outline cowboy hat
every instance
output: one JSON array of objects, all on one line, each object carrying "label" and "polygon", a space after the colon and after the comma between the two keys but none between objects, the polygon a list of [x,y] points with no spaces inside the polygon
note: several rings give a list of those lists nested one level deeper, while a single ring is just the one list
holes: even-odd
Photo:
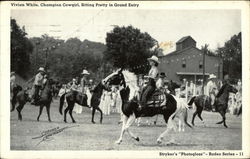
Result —
[{"label": "cowboy hat", "polygon": [[159,64],[160,63],[158,57],[157,58],[154,54],[152,57],[147,59],[149,61],[153,61]]},{"label": "cowboy hat", "polygon": [[216,78],[217,77],[213,74],[210,74],[208,79]]},{"label": "cowboy hat", "polygon": [[159,77],[162,78],[166,77],[165,73],[163,72],[161,72]]},{"label": "cowboy hat", "polygon": [[80,74],[85,75],[89,75],[90,73],[86,70],[84,69],[82,73]]},{"label": "cowboy hat", "polygon": [[41,67],[37,70],[40,72],[45,72],[45,69],[42,67]]}]

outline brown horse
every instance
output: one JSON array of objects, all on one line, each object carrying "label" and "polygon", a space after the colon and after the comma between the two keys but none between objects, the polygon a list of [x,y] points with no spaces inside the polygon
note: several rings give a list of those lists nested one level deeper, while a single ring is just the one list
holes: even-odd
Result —
[{"label": "brown horse", "polygon": [[37,116],[37,121],[39,121],[39,119],[44,107],[46,107],[48,117],[48,121],[51,122],[50,113],[50,107],[52,100],[53,95],[52,94],[52,86],[54,83],[55,82],[51,79],[48,79],[48,80],[45,85],[43,90],[42,91],[41,95],[37,103],[35,104],[39,106],[40,106],[39,113],[38,118]]},{"label": "brown horse", "polygon": [[102,111],[99,107],[101,97],[104,89],[108,91],[111,91],[106,84],[105,80],[103,80],[93,89],[92,94],[91,100],[90,102],[90,106],[87,105],[87,100],[88,98],[86,94],[82,94],[76,91],[72,91],[64,94],[60,97],[60,103],[59,110],[60,114],[62,114],[62,110],[65,98],[66,96],[66,99],[68,106],[65,110],[64,113],[64,122],[67,122],[66,117],[68,110],[71,117],[73,123],[75,123],[72,113],[75,103],[76,103],[82,106],[86,106],[90,108],[92,108],[92,117],[91,122],[94,123],[95,123],[94,118],[95,112],[97,109],[100,113],[101,114],[100,119],[100,123],[102,123],[103,115]]},{"label": "brown horse", "polygon": [[30,101],[28,90],[30,89],[26,88],[24,91],[21,86],[17,85],[13,88],[13,98],[11,100],[12,107],[11,112],[15,110],[15,107],[18,102],[18,105],[16,109],[18,113],[18,120],[22,120],[22,116],[21,112],[24,106],[27,102],[31,102]]},{"label": "brown horse", "polygon": [[73,117],[72,113],[75,103],[80,104],[78,105],[89,107],[87,104],[87,99],[88,99],[86,94],[83,94],[79,92],[75,91],[70,91],[70,92],[63,94],[60,98],[60,104],[59,111],[62,116],[62,110],[65,98],[66,96],[66,100],[68,105],[66,109],[64,111],[64,120],[65,124],[67,122],[66,117],[68,110],[73,123],[75,123],[76,122]]},{"label": "brown horse", "polygon": [[[38,101],[37,100],[36,106],[40,106],[39,114],[37,118],[37,121],[39,121],[40,116],[42,112],[44,105],[46,108],[48,117],[48,121],[51,122],[50,113],[50,105],[52,101],[52,92],[51,88],[53,83],[53,80],[52,79],[48,79],[48,80],[45,84]],[[16,103],[18,103],[19,104],[17,108],[16,109],[18,112],[18,119],[21,120],[22,120],[22,116],[21,112],[24,106],[27,102],[30,102],[29,94],[28,91],[30,90],[26,89],[18,92],[16,96],[13,95],[14,99],[12,99],[12,112],[15,108]]]},{"label": "brown horse", "polygon": [[[215,123],[218,124],[222,124],[222,122],[227,129],[226,121],[226,117],[225,115],[227,111],[228,107],[229,94],[230,92],[235,93],[237,93],[237,89],[227,83],[225,83],[219,91],[216,97],[214,105],[216,111],[219,112],[222,117],[222,121]],[[203,121],[202,117],[201,116],[202,111],[204,108],[205,107],[212,107],[209,100],[210,100],[208,96],[200,95],[199,96],[195,96],[191,98],[190,102],[187,104],[191,106],[193,103],[194,102],[196,107],[196,111],[194,112],[192,120],[192,124],[194,125],[194,120],[196,115],[198,114],[199,118]]]}]

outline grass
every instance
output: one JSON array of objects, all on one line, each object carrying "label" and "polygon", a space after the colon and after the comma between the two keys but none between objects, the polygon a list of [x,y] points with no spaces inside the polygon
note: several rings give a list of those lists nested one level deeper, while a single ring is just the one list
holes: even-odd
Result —
[{"label": "grass", "polygon": [[[242,143],[242,122],[241,117],[237,117],[227,113],[227,123],[229,128],[223,128],[225,126],[214,124],[222,119],[218,113],[207,112],[203,112],[202,116],[207,126],[205,128],[197,117],[195,121],[196,125],[193,130],[187,127],[186,128],[185,132],[172,132],[164,138],[164,142],[160,145],[156,143],[158,137],[166,128],[162,117],[159,117],[157,125],[148,125],[144,123],[139,127],[135,124],[129,129],[140,138],[140,142],[131,139],[126,132],[122,143],[123,144],[117,145],[114,142],[119,138],[121,127],[122,126],[117,124],[120,118],[120,114],[112,114],[108,116],[104,116],[103,124],[99,124],[99,113],[96,113],[95,120],[97,124],[91,124],[91,110],[87,108],[83,108],[83,114],[78,114],[72,113],[77,123],[72,124],[69,114],[67,117],[68,124],[63,122],[63,116],[59,114],[58,108],[59,106],[58,100],[54,100],[51,106],[51,115],[52,123],[48,122],[45,108],[39,122],[36,121],[39,109],[40,108],[27,104],[25,106],[22,113],[23,117],[23,121],[18,121],[17,115],[16,111],[11,113],[10,125],[11,139],[11,150],[167,150],[240,150]],[[32,138],[40,135],[44,131],[58,127],[62,128],[66,126],[77,126],[65,130],[59,133],[54,135],[47,140],[38,144],[42,139],[32,139]],[[167,145],[166,142],[171,139],[174,139],[180,144],[176,145]],[[193,110],[189,111],[189,123],[190,123]]]}]

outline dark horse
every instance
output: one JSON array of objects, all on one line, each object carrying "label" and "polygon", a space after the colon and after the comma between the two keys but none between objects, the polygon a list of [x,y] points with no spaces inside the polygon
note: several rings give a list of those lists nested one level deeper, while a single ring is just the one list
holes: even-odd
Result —
[{"label": "dark horse", "polygon": [[12,107],[11,112],[15,110],[15,107],[18,102],[18,105],[16,109],[18,113],[18,120],[22,120],[21,110],[22,110],[25,104],[29,101],[30,101],[28,90],[28,88],[24,90],[22,88],[20,85],[16,85],[13,89],[13,96],[11,100]]},{"label": "dark horse", "polygon": [[[64,114],[64,122],[66,122],[66,113],[69,111],[73,124],[75,121],[72,115],[72,111],[74,107],[74,104],[77,103],[80,105],[90,107],[92,108],[92,117],[91,122],[94,123],[95,123],[94,118],[95,112],[97,109],[100,113],[101,114],[100,119],[100,123],[102,123],[103,115],[102,111],[99,107],[100,101],[103,91],[104,90],[111,91],[108,85],[109,80],[104,79],[93,89],[92,94],[91,100],[90,102],[90,106],[87,106],[87,96],[86,94],[82,95],[81,93],[75,92],[77,94],[75,99],[72,91],[61,96],[60,100],[60,104],[59,111],[62,115],[62,109],[64,102],[65,97],[66,95],[66,100],[68,104],[68,107],[65,109]],[[83,104],[82,102],[83,100]]]},{"label": "dark horse", "polygon": [[[52,92],[51,87],[53,83],[53,81],[52,79],[48,79],[48,81],[46,82],[44,87],[41,93],[41,95],[37,103],[35,104],[38,106],[40,106],[39,114],[37,118],[37,121],[39,121],[40,116],[42,112],[44,105],[46,108],[48,117],[48,121],[51,122],[50,113],[50,105],[52,101]],[[16,102],[17,103],[19,103],[18,107],[16,108],[18,112],[18,119],[21,120],[22,120],[22,117],[21,112],[25,104],[30,101],[29,94],[27,89],[19,91],[15,97],[12,107],[12,110],[14,110]],[[13,102],[13,99],[12,100]]]},{"label": "dark horse", "polygon": [[[148,106],[146,109],[138,110],[139,105],[137,100],[133,100],[135,99],[130,97],[135,95],[135,91],[138,90],[136,82],[136,78],[137,78],[133,73],[126,71],[122,71],[124,72],[119,72],[115,75],[109,79],[109,84],[112,84],[117,83],[120,81],[124,81],[122,86],[120,92],[122,103],[123,122],[122,129],[120,137],[116,142],[118,144],[122,143],[123,134],[127,131],[131,137],[137,141],[139,141],[139,138],[132,133],[129,129],[129,128],[133,123],[135,120],[135,118],[142,117],[150,117],[154,116],[158,114],[162,114],[166,123],[168,123],[167,128],[158,138],[156,142],[161,143],[164,136],[169,133],[172,129],[176,130],[177,127],[174,121],[174,118],[179,115],[178,112],[180,112],[177,101],[176,101],[175,97],[171,95],[166,93],[164,94],[165,98],[165,102],[163,105],[157,106]],[[184,119],[185,124],[191,127],[192,126],[187,123],[187,111],[185,111],[184,114],[185,118]]]},{"label": "dark horse", "polygon": [[[215,111],[219,112],[222,117],[222,121],[221,121],[216,124],[222,124],[222,122],[227,129],[225,113],[227,112],[228,106],[229,94],[230,92],[235,93],[237,93],[237,89],[227,83],[225,83],[219,91],[216,97],[214,105],[215,109]],[[192,97],[188,104],[189,105],[191,106],[193,103],[194,102],[196,107],[196,111],[194,112],[192,120],[192,124],[194,125],[194,121],[195,117],[197,114],[201,121],[203,121],[203,120],[201,116],[202,111],[204,108],[205,107],[212,107],[211,104],[210,100],[211,100],[208,96],[202,95],[198,95],[200,96],[196,96]]]},{"label": "dark horse", "polygon": [[16,98],[18,93],[22,91],[24,92],[21,86],[19,85],[15,85],[13,88],[12,93],[13,95],[11,99],[11,103],[12,107],[11,112],[14,111],[16,103],[17,103],[17,98]]},{"label": "dark horse", "polygon": [[83,94],[79,92],[75,91],[70,91],[70,92],[63,94],[60,98],[60,104],[59,111],[62,116],[62,110],[65,98],[66,96],[66,100],[68,105],[66,109],[64,111],[64,120],[65,124],[67,122],[66,117],[68,110],[71,117],[73,123],[75,123],[75,121],[73,117],[72,113],[75,103],[80,104],[78,105],[89,107],[87,104],[87,99],[88,99],[86,94]]},{"label": "dark horse", "polygon": [[170,92],[169,94],[175,95],[175,89],[180,88],[181,85],[176,83],[171,80],[171,81],[167,83],[168,89]]}]

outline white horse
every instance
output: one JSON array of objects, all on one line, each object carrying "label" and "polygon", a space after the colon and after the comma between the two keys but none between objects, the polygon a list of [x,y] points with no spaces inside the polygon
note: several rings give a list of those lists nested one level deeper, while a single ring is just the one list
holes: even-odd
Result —
[{"label": "white horse", "polygon": [[[187,123],[187,108],[183,109],[184,105],[182,101],[173,96],[169,94],[164,94],[165,99],[164,100],[160,105],[160,106],[151,107],[147,107],[144,111],[138,111],[138,106],[139,106],[136,100],[133,100],[139,96],[138,94],[139,88],[137,84],[137,79],[136,75],[128,71],[120,71],[122,70],[115,72],[117,73],[113,75],[115,76],[110,76],[109,82],[110,84],[115,83],[119,83],[116,81],[119,81],[124,80],[125,84],[124,83],[122,87],[120,87],[120,93],[122,100],[122,109],[123,117],[122,122],[123,120],[121,133],[119,139],[115,142],[119,145],[122,141],[124,133],[127,132],[134,139],[138,141],[139,141],[139,137],[135,136],[129,129],[132,124],[134,123],[136,118],[141,117],[151,117],[158,114],[162,114],[166,123],[167,123],[167,129],[162,133],[160,135],[157,140],[158,144],[162,143],[163,138],[172,130],[176,131],[177,129],[176,122],[175,124],[174,118],[182,116],[181,114],[183,114],[183,118],[185,124],[191,127],[191,125]],[[174,143],[173,141],[169,143]]]}]

